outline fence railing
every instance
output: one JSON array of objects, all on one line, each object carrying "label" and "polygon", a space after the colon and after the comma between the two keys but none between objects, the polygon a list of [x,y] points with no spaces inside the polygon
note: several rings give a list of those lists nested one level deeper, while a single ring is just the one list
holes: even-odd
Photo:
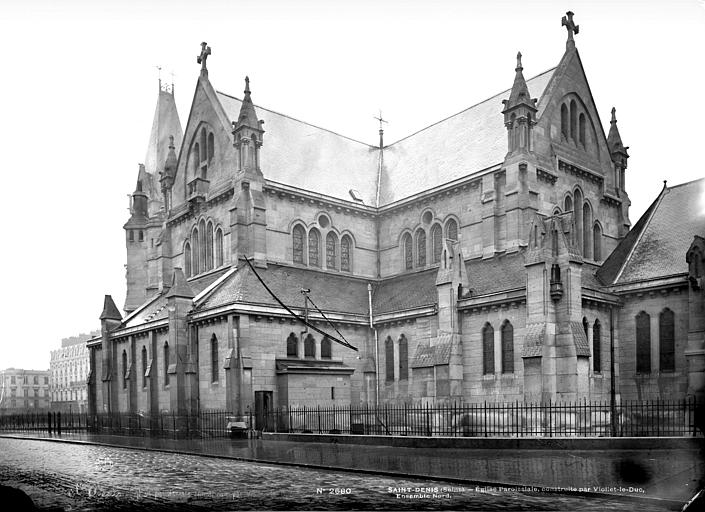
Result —
[{"label": "fence railing", "polygon": [[[611,407],[609,402],[555,403],[476,403],[433,405],[428,404],[371,406],[287,407],[248,415],[244,424],[269,432],[420,436],[482,437],[651,436],[702,436],[705,419],[705,402],[687,398],[680,400],[624,401]],[[220,410],[208,410],[192,415],[180,415],[169,412],[150,415],[135,413],[90,414],[84,413],[32,413],[0,415],[0,431],[45,431],[51,433],[85,432],[137,436],[219,438],[231,435],[233,413]]]},{"label": "fence railing", "polygon": [[183,437],[208,438],[226,437],[232,433],[229,427],[234,413],[220,410],[208,410],[195,414],[180,415],[169,412],[148,415],[139,413],[101,413],[92,415],[87,413],[26,413],[7,415],[0,415],[0,431],[12,432],[33,431],[41,431],[58,434],[76,432],[88,432],[101,434],[182,438]]},{"label": "fence railing", "polygon": [[369,406],[349,407],[298,407],[282,408],[269,413],[264,429],[276,432],[421,436],[483,437],[500,436],[504,437],[627,436],[690,436],[703,435],[697,424],[705,419],[704,404],[696,402],[694,397],[680,400],[630,401],[619,403],[612,409],[609,402],[555,403],[479,403],[436,405],[381,405],[377,408]]}]

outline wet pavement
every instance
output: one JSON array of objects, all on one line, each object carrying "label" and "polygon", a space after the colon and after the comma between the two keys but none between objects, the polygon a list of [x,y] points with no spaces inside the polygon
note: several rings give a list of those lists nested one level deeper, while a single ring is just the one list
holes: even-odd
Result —
[{"label": "wet pavement", "polygon": [[[633,501],[615,497],[567,495],[546,492],[539,489],[506,489],[421,478],[395,477],[267,464],[212,457],[121,448],[100,445],[46,442],[41,440],[0,438],[0,482],[22,489],[40,506],[84,511],[123,510],[174,510],[191,511],[214,510],[375,510],[446,510],[451,509],[474,510],[639,510],[644,512],[673,509],[675,503],[652,500]],[[251,449],[262,441],[238,441]]]}]

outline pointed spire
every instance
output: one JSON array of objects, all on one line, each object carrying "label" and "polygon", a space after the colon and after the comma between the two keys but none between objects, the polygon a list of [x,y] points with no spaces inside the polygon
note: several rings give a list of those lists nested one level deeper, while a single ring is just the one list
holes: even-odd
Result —
[{"label": "pointed spire", "polygon": [[254,106],[251,99],[251,93],[249,83],[249,77],[245,76],[245,85],[244,96],[237,122],[236,129],[245,126],[256,130],[260,130],[260,123],[257,117]]},{"label": "pointed spire", "polygon": [[187,298],[191,299],[195,297],[195,295],[188,284],[181,268],[175,267],[171,287],[166,296],[168,298],[174,297]]},{"label": "pointed spire", "polygon": [[536,100],[532,100],[523,74],[523,68],[521,60],[522,56],[521,52],[517,52],[517,65],[515,69],[515,76],[509,99],[504,101],[505,108],[505,112],[518,105],[523,104],[535,109]]},{"label": "pointed spire", "polygon": [[616,113],[616,109],[613,107],[611,111],[611,115],[610,128],[607,140],[608,146],[610,150],[610,153],[614,155],[618,153],[628,157],[627,148],[623,144],[619,131],[617,127]]},{"label": "pointed spire", "polygon": [[104,307],[99,319],[102,320],[117,320],[121,321],[122,317],[120,313],[111,296],[112,295],[105,295],[104,302]]}]

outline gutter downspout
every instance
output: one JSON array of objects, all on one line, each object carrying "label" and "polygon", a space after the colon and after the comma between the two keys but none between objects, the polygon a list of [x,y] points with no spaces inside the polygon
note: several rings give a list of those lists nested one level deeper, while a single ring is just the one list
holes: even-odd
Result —
[{"label": "gutter downspout", "polygon": [[617,433],[616,416],[616,403],[615,380],[614,348],[614,328],[613,321],[614,323],[613,307],[610,305],[610,382],[610,405],[611,427],[611,433],[612,437],[616,437]]},{"label": "gutter downspout", "polygon": [[378,408],[379,400],[379,380],[378,347],[378,333],[377,329],[373,326],[372,303],[372,286],[369,282],[367,286],[368,294],[369,316],[369,323],[370,329],[374,331],[375,353],[375,410],[379,409]]}]

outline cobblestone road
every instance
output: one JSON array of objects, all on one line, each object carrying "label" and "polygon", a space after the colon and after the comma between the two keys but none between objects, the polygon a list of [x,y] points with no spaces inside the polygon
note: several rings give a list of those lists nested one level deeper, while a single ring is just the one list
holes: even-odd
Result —
[{"label": "cobblestone road", "polygon": [[343,472],[313,470],[195,456],[87,445],[78,445],[14,439],[0,439],[0,482],[23,489],[41,507],[60,507],[66,510],[96,511],[109,510],[177,510],[186,511],[246,509],[303,510],[397,510],[406,509],[429,510],[457,509],[470,510],[639,510],[643,512],[669,509],[658,504],[588,497],[474,487],[429,480],[411,480],[355,474]]}]

